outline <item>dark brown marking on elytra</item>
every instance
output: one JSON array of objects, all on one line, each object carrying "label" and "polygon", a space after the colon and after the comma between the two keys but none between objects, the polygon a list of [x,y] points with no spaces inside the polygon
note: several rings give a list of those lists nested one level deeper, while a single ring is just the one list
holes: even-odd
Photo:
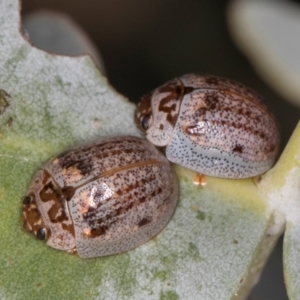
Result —
[{"label": "dark brown marking on elytra", "polygon": [[140,154],[144,154],[146,150],[142,149],[141,150],[132,148],[130,149],[119,150],[115,149],[111,151],[110,152],[112,157],[116,156],[120,156],[122,155],[127,156],[127,154],[133,154],[131,153]]},{"label": "dark brown marking on elytra", "polygon": [[91,230],[89,236],[91,238],[95,238],[105,234],[106,232],[109,228],[108,226],[98,226],[100,227],[91,228]]},{"label": "dark brown marking on elytra", "polygon": [[[227,121],[221,120],[205,120],[204,118],[203,122],[206,122],[212,125],[216,128],[229,127],[227,128],[232,127],[238,129],[242,131],[247,132],[247,134],[252,135],[257,137],[257,139],[263,140],[267,148],[267,149],[271,149],[275,150],[276,146],[275,146],[271,148],[267,145],[269,145],[269,140],[266,135],[263,128],[259,130],[250,125],[241,123]],[[183,129],[188,135],[193,136],[203,136],[207,133],[202,131],[204,129],[199,127],[198,123],[194,124],[196,125],[191,125],[183,127]],[[271,151],[265,149],[261,149],[263,150],[267,153],[271,153]],[[239,148],[236,149],[239,150]]]},{"label": "dark brown marking on elytra", "polygon": [[233,106],[225,106],[223,100],[222,102],[222,98],[217,95],[209,95],[204,99],[205,103],[204,107],[202,103],[201,106],[196,109],[194,114],[196,117],[205,115],[208,112],[213,111],[217,111],[224,114],[224,113],[228,113],[228,114],[236,117],[241,116],[252,118],[252,113],[249,109],[243,108],[237,108]]},{"label": "dark brown marking on elytra", "polygon": [[64,160],[60,159],[60,164],[63,169],[69,169],[71,168],[78,169],[81,175],[86,176],[84,175],[90,174],[93,168],[93,161],[88,159],[81,159],[77,157],[76,159],[72,160],[73,159]]},{"label": "dark brown marking on elytra", "polygon": [[72,150],[71,152],[66,152],[65,155],[61,155],[57,157],[59,160],[59,165],[64,169],[73,168],[77,168],[83,176],[90,174],[95,167],[94,163],[92,158],[95,157],[100,161],[109,157],[114,157],[114,155],[124,155],[132,153],[144,153],[145,149],[141,150],[137,149],[137,141],[129,139],[129,142],[124,144],[119,141],[114,141],[104,142],[100,145],[94,145]]},{"label": "dark brown marking on elytra", "polygon": [[151,182],[156,179],[154,174],[151,174],[145,178],[143,178],[136,182],[129,185],[128,184],[126,188],[119,189],[119,190],[115,192],[120,196],[127,194],[132,191],[140,187],[142,187],[146,184]]},{"label": "dark brown marking on elytra", "polygon": [[[97,151],[92,151],[95,146],[87,149],[83,149],[80,151],[81,155],[75,155],[72,157],[64,157],[59,160],[60,166],[67,169],[70,168],[77,168],[80,172],[80,174],[84,176],[90,174],[94,168],[94,163],[91,157],[95,156],[99,161],[108,157],[113,157],[117,155],[124,155],[129,154],[134,152],[137,153],[143,153],[143,150],[135,149],[134,145],[128,149],[116,149],[116,142],[111,145],[106,144],[105,147],[100,147],[102,146],[97,147]],[[85,155],[85,153],[94,153],[91,155]]]},{"label": "dark brown marking on elytra", "polygon": [[144,226],[152,222],[152,218],[150,217],[145,217],[147,218],[143,218],[137,225],[140,227]]},{"label": "dark brown marking on elytra", "polygon": [[88,145],[90,146],[83,147],[76,149],[71,149],[64,152],[57,156],[58,162],[59,160],[59,165],[63,168],[77,167],[79,169],[84,169],[87,167],[83,166],[82,167],[78,166],[82,160],[86,159],[92,156],[95,149],[96,149],[95,145]]},{"label": "dark brown marking on elytra", "polygon": [[204,78],[206,83],[210,86],[211,84],[216,91],[232,93],[239,95],[249,94],[253,95],[256,94],[256,93],[242,84],[231,80],[220,77],[212,76],[205,76]]},{"label": "dark brown marking on elytra", "polygon": [[248,95],[246,90],[242,90],[234,89],[235,90],[227,89],[223,89],[218,92],[223,93],[229,95],[230,97],[235,96],[235,101],[239,101],[247,103],[247,105],[253,109],[254,107],[261,112],[262,115],[267,115],[274,121],[275,121],[275,117],[271,111],[267,106],[259,95],[249,89]]},{"label": "dark brown marking on elytra", "polygon": [[204,99],[205,104],[207,108],[213,110],[219,108],[220,104],[221,106],[220,100],[221,100],[218,94],[216,93],[211,93],[207,95],[206,95]]},{"label": "dark brown marking on elytra", "polygon": [[193,92],[195,89],[194,87],[186,86],[182,87],[184,88],[183,93],[183,95],[187,95]]},{"label": "dark brown marking on elytra", "polygon": [[199,118],[200,120],[200,117],[205,116],[208,110],[207,107],[203,107],[196,109],[194,113],[195,119]]},{"label": "dark brown marking on elytra", "polygon": [[154,197],[161,193],[162,193],[162,188],[160,187],[158,188],[151,193],[151,197]]},{"label": "dark brown marking on elytra", "polygon": [[243,153],[243,147],[244,149],[243,145],[236,144],[234,148],[233,147],[233,152],[242,153]]},{"label": "dark brown marking on elytra", "polygon": [[[120,198],[123,196],[127,196],[121,200],[123,205],[104,217],[99,219],[97,215],[101,209],[101,206],[103,206],[103,203],[98,203],[97,207],[89,207],[88,211],[83,215],[83,219],[88,223],[90,227],[94,229],[94,233],[90,237],[95,237],[99,234],[104,234],[107,229],[119,219],[119,220],[125,217],[128,212],[138,206],[142,203],[148,201],[153,197],[158,195],[163,192],[161,186],[155,190],[149,196],[149,194],[142,197],[134,197],[129,193],[133,190],[144,185],[146,183],[155,180],[155,176],[152,175],[147,178],[142,179],[133,184],[129,185],[128,187],[121,190],[116,191],[116,196]],[[115,199],[115,197],[110,197],[112,198],[107,199],[106,203],[111,199]],[[105,228],[105,230],[102,229]]]},{"label": "dark brown marking on elytra", "polygon": [[[261,139],[266,139],[266,136],[264,132],[260,130],[256,130],[253,126],[246,124],[238,123],[233,121],[217,120],[212,120],[202,119],[201,122],[206,122],[212,125],[216,128],[229,127],[233,127],[242,131],[245,131],[251,135],[255,135]],[[196,136],[205,134],[202,130],[198,130],[198,122],[194,122],[197,123],[192,125],[186,126],[185,125],[184,130],[187,134]]]},{"label": "dark brown marking on elytra", "polygon": [[249,101],[264,108],[268,110],[266,105],[263,100],[261,96],[256,93],[255,91],[248,87],[238,82],[236,82],[232,80],[214,76],[204,76],[203,78],[208,85],[212,85],[214,90],[224,93],[238,96],[244,100]]},{"label": "dark brown marking on elytra", "polygon": [[[119,157],[123,156],[127,158],[126,163],[127,164],[133,163],[131,162],[134,161],[135,161],[135,157],[138,155],[144,156],[143,155],[145,154],[145,150],[143,149],[140,150],[135,148],[130,148],[132,149],[119,149],[121,150],[113,149],[108,152],[103,152],[96,155],[94,156],[99,160],[103,160],[110,157]],[[132,156],[132,160],[133,161],[128,160],[129,157],[128,154],[133,154],[134,152],[135,156]]]},{"label": "dark brown marking on elytra", "polygon": [[[202,115],[208,111],[215,110],[216,110],[223,113],[227,112],[233,116],[239,116],[239,115],[253,119],[255,115],[252,111],[252,107],[239,107],[237,100],[230,105],[229,103],[225,104],[224,99],[222,95],[222,91],[218,91],[216,92],[211,92],[205,95],[204,99],[203,99],[205,103],[205,107],[204,108],[202,104],[198,109],[198,114]],[[234,106],[233,103],[237,103]]]},{"label": "dark brown marking on elytra", "polygon": [[65,199],[65,200],[70,201],[74,195],[76,191],[76,188],[72,186],[64,186],[62,189],[62,193]]},{"label": "dark brown marking on elytra", "polygon": [[[91,218],[96,214],[97,214],[98,209],[105,205],[109,200],[114,199],[117,197],[120,198],[125,195],[129,195],[131,191],[133,191],[138,188],[142,187],[146,184],[156,179],[154,175],[151,175],[146,178],[143,178],[140,180],[127,186],[115,191],[115,195],[111,197],[106,198],[105,202],[101,201],[93,201],[97,203],[97,205],[92,207],[89,207],[87,212],[84,214],[84,218]],[[98,199],[97,198],[102,196],[104,194],[100,191],[97,191],[94,196],[94,199]],[[131,204],[130,203],[126,206],[122,206],[124,207],[120,208],[119,213],[121,213],[121,210],[125,209],[132,208]],[[135,203],[138,205],[145,200],[144,199],[143,197],[139,197],[141,198],[137,198],[138,202]],[[160,193],[162,192],[161,188],[158,188],[158,192]],[[117,211],[116,209],[112,214],[115,216]],[[124,203],[129,200],[126,198],[124,201]],[[118,203],[115,205],[119,205]]]},{"label": "dark brown marking on elytra", "polygon": [[256,131],[256,133],[259,137],[260,136],[261,139],[266,139],[267,137],[265,133],[266,132],[260,131]]},{"label": "dark brown marking on elytra", "polygon": [[[119,150],[124,150],[127,148],[134,149],[138,144],[139,146],[140,142],[133,138],[132,139],[128,138],[126,142],[122,141],[112,140],[113,141],[102,142],[101,144],[95,145],[91,148],[93,148],[97,149],[96,153],[100,153],[104,151],[110,151],[116,148],[121,149]],[[91,153],[96,152],[92,150]],[[90,152],[90,151],[86,151],[89,152]]]},{"label": "dark brown marking on elytra", "polygon": [[230,96],[233,95],[243,101],[246,101],[254,105],[264,113],[269,114],[274,121],[274,117],[264,102],[260,95],[259,95],[253,90],[247,87],[240,83],[231,80],[213,76],[206,76],[204,77],[206,84],[214,86],[211,88],[220,93],[226,94]]}]

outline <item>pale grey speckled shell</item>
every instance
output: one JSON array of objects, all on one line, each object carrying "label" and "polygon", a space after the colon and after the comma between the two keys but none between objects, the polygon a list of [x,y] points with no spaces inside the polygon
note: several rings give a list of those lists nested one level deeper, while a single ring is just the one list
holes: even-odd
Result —
[{"label": "pale grey speckled shell", "polygon": [[138,124],[146,133],[146,138],[156,146],[166,146],[166,156],[171,161],[202,174],[218,177],[229,178],[243,178],[252,177],[265,172],[273,165],[278,152],[280,140],[278,127],[273,115],[258,94],[239,83],[213,76],[201,76],[194,74],[188,74],[171,81],[154,90],[150,95],[144,96],[138,106],[136,114],[136,120]]},{"label": "pale grey speckled shell", "polygon": [[[69,150],[54,158],[41,169],[34,178],[28,190],[28,195],[33,199],[30,204],[23,204],[23,227],[28,231],[36,235],[41,226],[47,226],[47,244],[55,248],[71,252],[77,252],[82,257],[86,258],[109,255],[123,252],[136,247],[154,237],[166,226],[174,212],[177,203],[178,193],[178,185],[176,176],[172,170],[169,161],[154,147],[148,141],[129,136],[103,138]],[[35,204],[42,217],[42,221],[36,219]]]}]

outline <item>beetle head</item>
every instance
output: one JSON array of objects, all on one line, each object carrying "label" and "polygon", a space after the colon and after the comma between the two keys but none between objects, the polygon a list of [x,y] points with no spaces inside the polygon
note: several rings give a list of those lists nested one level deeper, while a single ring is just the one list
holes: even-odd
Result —
[{"label": "beetle head", "polygon": [[137,107],[135,118],[138,125],[146,134],[147,139],[153,144],[157,146],[165,146],[170,142],[179,113],[180,106],[184,93],[184,88],[181,81],[179,79],[175,79],[170,81],[158,88],[148,95],[142,97],[140,102]]},{"label": "beetle head", "polygon": [[69,214],[67,202],[62,191],[53,178],[46,170],[40,170],[33,179],[26,195],[23,199],[22,224],[24,229],[38,238],[42,240],[46,240],[48,245],[54,248],[67,251],[72,251],[75,247],[75,241],[73,223]]}]

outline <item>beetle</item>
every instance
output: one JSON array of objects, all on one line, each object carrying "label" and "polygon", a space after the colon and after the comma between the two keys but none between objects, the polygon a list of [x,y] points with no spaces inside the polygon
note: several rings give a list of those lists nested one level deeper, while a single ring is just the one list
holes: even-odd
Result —
[{"label": "beetle", "polygon": [[117,254],[134,248],[144,243],[159,233],[169,221],[176,207],[178,196],[178,183],[177,178],[165,156],[146,140],[131,136],[122,136],[118,137],[105,137],[79,145],[64,152],[53,158],[40,169],[33,178],[26,195],[23,199],[22,224],[24,229],[38,238],[46,241],[49,246],[72,253],[78,253],[79,257],[88,258]]},{"label": "beetle", "polygon": [[187,74],[181,77],[176,78],[157,88],[149,94],[142,97],[136,109],[135,120],[141,130],[145,132],[147,139],[157,147],[166,147],[165,152],[168,159],[172,162],[202,174],[217,177],[235,179],[248,178],[264,173],[273,166],[279,149],[280,137],[278,126],[273,114],[258,94],[252,90],[237,82],[214,76],[202,76],[195,74]]}]

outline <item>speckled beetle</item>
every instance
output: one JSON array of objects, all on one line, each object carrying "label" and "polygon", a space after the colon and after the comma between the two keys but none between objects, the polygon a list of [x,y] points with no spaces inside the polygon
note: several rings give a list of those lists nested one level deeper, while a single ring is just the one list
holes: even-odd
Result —
[{"label": "speckled beetle", "polygon": [[136,113],[136,121],[140,128],[146,132],[147,139],[156,146],[166,146],[166,156],[171,161],[202,174],[218,177],[235,179],[252,177],[267,171],[273,164],[279,148],[279,131],[274,117],[258,94],[241,84],[229,80],[211,76],[201,76],[194,74],[188,74],[168,82],[155,90],[149,95],[143,97],[138,105]]},{"label": "speckled beetle", "polygon": [[77,252],[80,257],[87,258],[109,255],[123,252],[136,247],[152,238],[162,230],[171,218],[176,206],[178,194],[178,185],[176,176],[171,169],[169,161],[152,145],[148,141],[129,136],[104,138],[78,146],[59,155],[47,163],[34,177],[23,200],[22,224],[25,230],[33,234],[39,239],[46,240],[49,246],[72,253]]}]

